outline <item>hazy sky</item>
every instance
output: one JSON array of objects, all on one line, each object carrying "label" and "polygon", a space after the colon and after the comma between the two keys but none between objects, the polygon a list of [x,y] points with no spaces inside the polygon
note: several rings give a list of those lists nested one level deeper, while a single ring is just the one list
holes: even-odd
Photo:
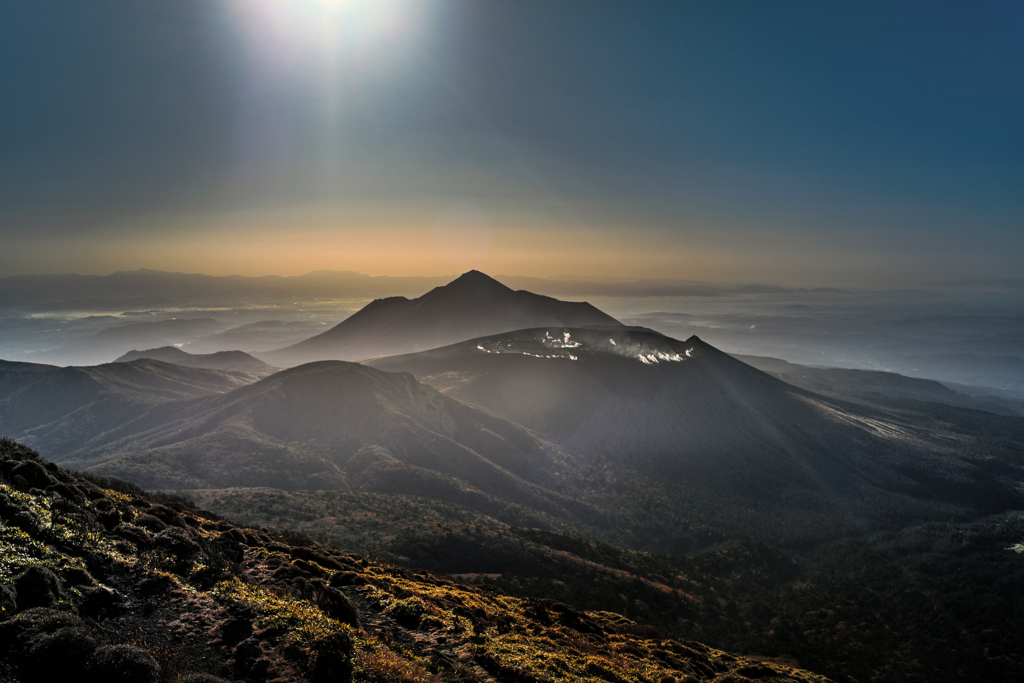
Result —
[{"label": "hazy sky", "polygon": [[355,270],[371,274],[445,275],[474,267],[496,274],[641,277],[818,284],[905,284],[972,277],[1024,276],[1024,2],[682,2],[346,0],[4,0],[0,16],[0,275],[41,272],[105,273],[142,267],[223,274],[296,274],[318,269]]}]

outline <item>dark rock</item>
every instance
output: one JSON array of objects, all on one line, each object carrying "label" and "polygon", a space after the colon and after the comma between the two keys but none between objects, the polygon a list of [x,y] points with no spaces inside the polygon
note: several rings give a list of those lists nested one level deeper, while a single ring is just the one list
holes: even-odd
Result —
[{"label": "dark rock", "polygon": [[19,611],[35,607],[46,607],[50,608],[58,606],[59,601],[67,597],[58,578],[52,571],[43,567],[35,566],[27,568],[24,573],[17,578],[14,583],[17,594],[17,607]]},{"label": "dark rock", "polygon": [[94,679],[106,683],[157,683],[160,676],[160,668],[155,658],[143,648],[125,644],[102,646],[96,650],[89,667]]}]

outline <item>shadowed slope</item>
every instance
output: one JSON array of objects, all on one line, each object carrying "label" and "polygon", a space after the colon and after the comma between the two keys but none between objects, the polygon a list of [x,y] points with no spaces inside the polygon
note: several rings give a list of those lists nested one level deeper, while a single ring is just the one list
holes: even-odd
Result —
[{"label": "shadowed slope", "polygon": [[[36,454],[5,440],[0,442],[0,675],[6,681],[65,681],[225,683],[230,680],[299,683],[396,681],[432,683],[484,683],[492,681],[545,681],[561,683],[595,680],[635,683],[696,680],[826,683],[826,678],[785,665],[730,655],[696,642],[674,640],[659,630],[606,611],[584,611],[556,601],[515,597],[439,574],[413,570],[320,545],[300,534],[238,526],[184,502],[146,493],[122,482],[87,478],[40,461]],[[103,666],[116,653],[120,667]]]},{"label": "shadowed slope", "polygon": [[376,368],[409,372],[450,396],[487,409],[534,430],[574,453],[594,455],[611,471],[635,470],[689,488],[752,499],[781,500],[787,495],[807,503],[817,499],[825,508],[838,502],[857,509],[853,517],[893,514],[935,514],[963,506],[988,512],[1020,503],[1010,483],[1002,483],[1001,464],[962,455],[954,443],[937,439],[878,410],[831,400],[792,386],[751,367],[692,337],[683,343],[643,328],[613,329],[540,328],[493,336],[426,352],[369,361]]},{"label": "shadowed slope", "polygon": [[188,367],[254,373],[260,373],[264,376],[274,372],[272,368],[262,361],[242,351],[223,351],[207,354],[192,354],[173,346],[166,346],[142,351],[136,350],[131,351],[118,358],[113,362],[127,362],[140,359],[151,359]]},{"label": "shadowed slope", "polygon": [[174,346],[167,346],[143,351],[135,350],[128,352],[113,362],[117,363],[143,359],[151,359],[187,367],[220,370],[229,372],[248,379],[248,384],[264,378],[279,370],[246,353],[238,350],[223,351],[207,354],[194,354],[186,352]]},{"label": "shadowed slope", "polygon": [[292,346],[262,355],[265,360],[280,367],[318,360],[358,360],[363,358],[419,351],[485,335],[544,325],[579,327],[593,325],[620,325],[617,321],[586,302],[566,302],[524,291],[514,291],[479,271],[470,271],[447,285],[436,288],[416,299],[397,297],[376,300],[328,331]]},{"label": "shadowed slope", "polygon": [[219,396],[180,405],[173,418],[142,432],[131,428],[109,433],[104,444],[93,443],[73,454],[72,463],[160,488],[183,488],[237,486],[270,486],[278,488],[340,488],[425,495],[493,510],[510,503],[565,516],[582,506],[540,487],[553,484],[558,455],[527,430],[446,397],[407,374],[388,373],[351,363],[326,361],[286,370],[250,386]]},{"label": "shadowed slope", "polygon": [[114,363],[96,366],[63,368],[46,365],[0,361],[0,434],[19,438],[36,447],[46,448],[58,458],[113,429],[121,429],[164,405],[188,399],[222,393],[252,382],[248,375],[215,370],[192,368],[146,359],[123,363]]}]

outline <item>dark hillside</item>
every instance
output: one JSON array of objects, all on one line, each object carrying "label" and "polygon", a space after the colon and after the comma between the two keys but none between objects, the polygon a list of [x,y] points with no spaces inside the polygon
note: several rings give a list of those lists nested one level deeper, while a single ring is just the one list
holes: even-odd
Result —
[{"label": "dark hillside", "polygon": [[294,533],[239,527],[184,501],[151,495],[123,482],[89,479],[39,460],[36,454],[6,439],[0,442],[0,643],[0,679],[14,683],[80,680],[89,683],[154,683],[177,680],[193,683],[228,681],[421,683],[505,681],[623,681],[823,681],[827,679],[770,660],[734,656],[695,642],[670,639],[658,630],[607,611],[582,611],[560,602],[508,596],[498,590],[337,551]]},{"label": "dark hillside", "polygon": [[77,451],[68,462],[97,472],[116,475],[156,488],[196,488],[234,486],[359,490],[425,495],[493,510],[497,506],[515,504],[562,516],[593,514],[591,509],[551,490],[563,456],[529,431],[490,414],[459,403],[418,382],[409,374],[388,373],[356,364],[326,360],[286,370],[242,389],[177,406],[176,415],[152,428],[112,430],[105,442]]},{"label": "dark hillside", "polygon": [[1024,624],[1024,513],[1010,512],[965,523],[931,523],[882,534],[832,542],[799,553],[748,540],[728,540],[685,556],[634,552],[607,544],[562,525],[556,530],[538,530],[531,519],[508,524],[470,510],[410,496],[232,489],[196,492],[204,506],[252,524],[274,522],[338,548],[459,575],[521,597],[554,599],[584,610],[608,610],[662,628],[676,637],[697,640],[721,649],[782,657],[840,681],[930,682],[1019,681],[1024,674],[1018,636]]},{"label": "dark hillside", "polygon": [[[905,524],[917,519],[997,512],[1024,504],[1016,490],[1020,465],[969,452],[958,439],[946,438],[886,410],[825,397],[790,385],[743,363],[694,337],[683,342],[640,328],[596,329],[542,328],[483,338],[425,352],[368,361],[375,368],[409,372],[448,395],[491,411],[536,431],[571,452],[591,457],[593,478],[605,478],[607,490],[633,486],[634,498],[654,495],[672,507],[697,493],[713,509],[736,511],[761,506],[763,515],[784,517],[802,509],[811,518],[849,533],[858,529]],[[681,518],[694,519],[692,510]]]},{"label": "dark hillside", "polygon": [[276,370],[254,357],[241,351],[222,351],[206,354],[192,354],[173,346],[166,346],[142,351],[133,350],[118,358],[113,362],[127,362],[140,359],[151,359],[189,367],[244,372],[254,375],[254,380],[270,374]]},{"label": "dark hillside", "polygon": [[161,405],[225,392],[245,385],[254,380],[248,375],[215,370],[191,368],[153,360],[144,359],[130,362],[81,367],[65,367],[0,361],[0,433],[19,438],[33,446],[46,449],[57,457],[72,451],[112,429],[119,428],[145,416]]}]

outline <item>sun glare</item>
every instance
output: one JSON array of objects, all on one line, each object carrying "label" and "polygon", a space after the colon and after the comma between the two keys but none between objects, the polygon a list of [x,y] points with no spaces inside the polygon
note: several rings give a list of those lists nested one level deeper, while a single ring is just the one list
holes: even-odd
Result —
[{"label": "sun glare", "polygon": [[[417,22],[421,3],[414,0],[297,0],[290,2],[275,0],[230,0],[232,15],[245,34],[251,50],[268,61],[310,58],[321,59],[327,56],[367,56],[367,52],[393,48]],[[387,52],[375,56],[387,57]]]}]

